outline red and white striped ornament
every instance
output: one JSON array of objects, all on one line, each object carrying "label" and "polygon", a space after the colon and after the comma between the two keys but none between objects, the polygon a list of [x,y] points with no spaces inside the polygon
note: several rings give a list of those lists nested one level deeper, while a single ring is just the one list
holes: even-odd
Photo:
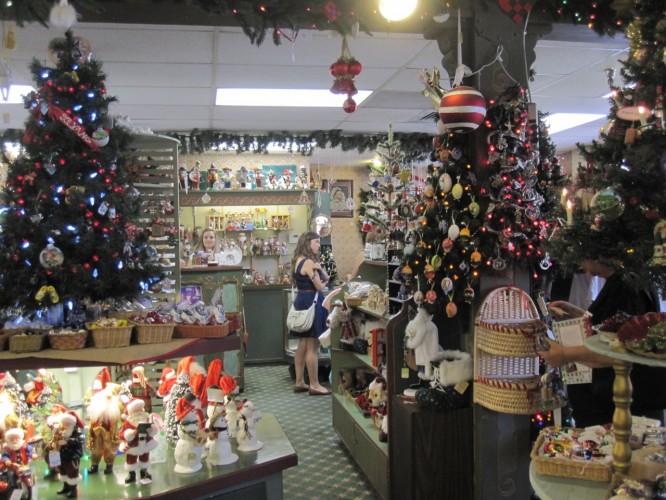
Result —
[{"label": "red and white striped ornament", "polygon": [[440,118],[445,128],[450,131],[461,132],[466,132],[475,130],[484,120],[486,113],[486,104],[485,99],[481,93],[471,87],[465,86],[458,86],[445,93],[441,100],[439,110]]}]

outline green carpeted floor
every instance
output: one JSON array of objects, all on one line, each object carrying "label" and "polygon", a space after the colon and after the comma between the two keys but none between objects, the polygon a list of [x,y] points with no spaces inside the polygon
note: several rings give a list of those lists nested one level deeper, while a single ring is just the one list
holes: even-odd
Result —
[{"label": "green carpeted floor", "polygon": [[282,365],[250,365],[245,367],[245,387],[242,396],[253,401],[255,407],[263,412],[273,413],[279,421],[297,453],[299,466],[284,471],[284,500],[310,499],[314,498],[354,500],[359,499],[375,499],[379,498],[340,440],[332,425],[331,398],[327,396],[311,396],[307,393],[293,393],[293,382],[286,363]]}]

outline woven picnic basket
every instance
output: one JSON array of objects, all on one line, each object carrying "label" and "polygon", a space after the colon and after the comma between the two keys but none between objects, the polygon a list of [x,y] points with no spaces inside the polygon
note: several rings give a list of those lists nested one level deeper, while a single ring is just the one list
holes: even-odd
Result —
[{"label": "woven picnic basket", "polygon": [[84,329],[78,330],[53,330],[49,332],[48,337],[51,348],[57,350],[74,350],[84,348],[88,337],[88,331]]},{"label": "woven picnic basket", "polygon": [[45,346],[46,336],[49,330],[45,329],[18,329],[14,330],[7,330],[5,331],[8,336],[8,347],[9,351],[16,353],[42,351]]},{"label": "woven picnic basket", "polygon": [[125,347],[130,345],[133,325],[114,327],[106,327],[95,326],[89,323],[88,322],[87,327],[91,334],[94,346],[98,348],[119,347]]},{"label": "woven picnic basket", "polygon": [[225,323],[213,325],[195,325],[177,324],[175,328],[175,337],[180,338],[219,338],[226,337],[230,331],[230,322],[226,321]]},{"label": "woven picnic basket", "polygon": [[530,414],[560,406],[556,400],[544,401],[540,395],[538,349],[539,337],[546,333],[546,325],[540,321],[536,307],[530,296],[516,287],[500,287],[490,292],[483,301],[475,320],[474,351],[474,402],[494,411],[513,414]]},{"label": "woven picnic basket", "polygon": [[136,334],[136,340],[138,344],[166,343],[171,341],[174,332],[175,324],[153,324],[133,323]]}]

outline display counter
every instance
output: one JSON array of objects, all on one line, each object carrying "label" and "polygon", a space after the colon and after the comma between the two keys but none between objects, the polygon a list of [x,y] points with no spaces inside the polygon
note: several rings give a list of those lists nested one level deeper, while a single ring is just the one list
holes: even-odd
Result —
[{"label": "display counter", "polygon": [[[81,460],[80,468],[83,478],[78,487],[80,498],[93,498],[97,500],[145,498],[160,499],[192,499],[203,497],[210,499],[261,498],[277,500],[283,498],[282,471],[299,464],[296,453],[275,416],[264,412],[255,429],[259,439],[264,445],[260,450],[251,452],[237,452],[236,443],[232,440],[232,451],[239,456],[239,460],[233,464],[222,466],[211,466],[203,458],[201,471],[191,474],[178,474],[174,472],[175,462],[171,448],[167,452],[166,463],[151,463],[149,471],[152,476],[152,483],[144,485],[138,482],[129,485],[125,485],[124,455],[118,456],[114,466],[114,473],[110,475],[99,473],[95,475],[86,474],[90,464],[88,457]],[[34,460],[31,465],[38,477],[33,492],[36,498],[57,498],[56,491],[62,488],[62,481],[41,479],[41,472],[47,469],[43,460]]]}]

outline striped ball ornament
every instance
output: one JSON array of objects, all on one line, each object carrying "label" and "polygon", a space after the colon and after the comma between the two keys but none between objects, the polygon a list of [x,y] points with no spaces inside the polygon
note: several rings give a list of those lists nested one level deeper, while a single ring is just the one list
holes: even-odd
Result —
[{"label": "striped ball ornament", "polygon": [[486,113],[486,104],[485,99],[481,93],[471,87],[465,86],[458,86],[446,93],[441,100],[439,110],[440,119],[447,130],[458,132],[467,132],[475,130],[484,120]]}]

